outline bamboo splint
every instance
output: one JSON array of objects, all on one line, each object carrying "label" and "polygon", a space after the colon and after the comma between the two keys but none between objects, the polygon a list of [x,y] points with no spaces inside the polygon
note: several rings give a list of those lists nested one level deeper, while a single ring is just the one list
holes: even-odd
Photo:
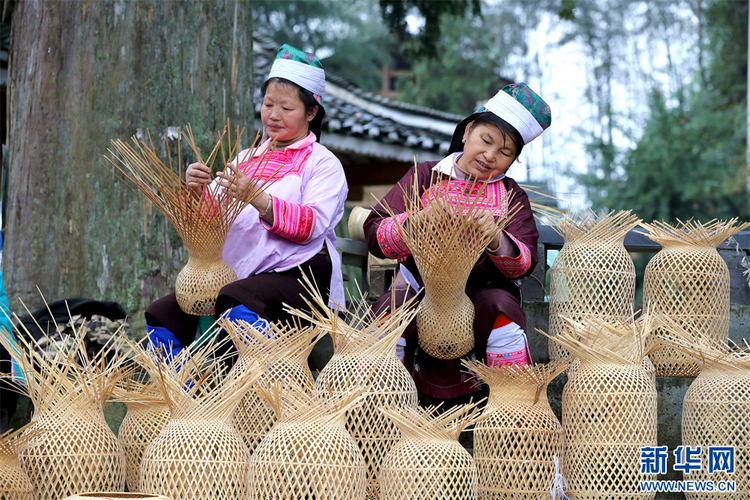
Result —
[{"label": "bamboo splint", "polygon": [[23,446],[28,447],[34,445],[33,441],[38,433],[27,432],[28,425],[15,431],[10,430],[0,435],[0,499],[6,500],[37,500],[36,491],[28,476],[22,469],[18,461],[18,451]]}]

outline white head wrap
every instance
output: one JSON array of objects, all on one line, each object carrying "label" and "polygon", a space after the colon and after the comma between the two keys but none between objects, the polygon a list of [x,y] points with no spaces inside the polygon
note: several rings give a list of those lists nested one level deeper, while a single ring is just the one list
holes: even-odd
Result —
[{"label": "white head wrap", "polygon": [[527,144],[540,135],[544,130],[534,116],[530,113],[526,107],[510,95],[501,90],[485,104],[486,110],[500,117],[514,127],[520,134],[525,144]]},{"label": "white head wrap", "polygon": [[323,96],[325,92],[325,71],[321,68],[316,67],[289,59],[279,58],[274,61],[269,75],[269,79],[274,77],[283,78],[294,83],[318,96]]}]

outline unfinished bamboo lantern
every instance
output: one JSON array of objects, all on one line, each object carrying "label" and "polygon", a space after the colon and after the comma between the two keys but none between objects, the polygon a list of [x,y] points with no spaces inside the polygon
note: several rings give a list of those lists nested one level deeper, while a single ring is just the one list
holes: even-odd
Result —
[{"label": "unfinished bamboo lantern", "polygon": [[165,427],[170,415],[169,408],[153,380],[131,377],[115,388],[113,400],[123,402],[127,408],[127,412],[119,428],[118,437],[124,448],[127,461],[127,483],[129,491],[137,491],[139,486],[141,460],[146,448],[161,431]]},{"label": "unfinished bamboo lantern", "polygon": [[[183,311],[189,314],[200,316],[214,315],[216,299],[221,288],[237,279],[235,272],[223,261],[222,252],[229,231],[237,217],[248,204],[241,199],[232,197],[229,191],[223,188],[215,181],[203,189],[203,195],[195,195],[183,177],[180,140],[183,136],[200,163],[204,163],[194,140],[189,124],[178,138],[177,155],[178,171],[173,170],[169,141],[165,136],[168,164],[161,160],[149,138],[149,142],[133,138],[133,145],[117,140],[111,140],[113,148],[108,150],[112,158],[105,157],[116,169],[139,189],[142,194],[162,211],[175,228],[186,246],[189,256],[188,262],[178,275],[175,285],[176,298]],[[228,124],[219,135],[219,139],[205,163],[212,168],[221,151],[223,166],[239,152],[239,145],[244,129],[237,128],[233,143],[231,133],[231,128]],[[267,153],[254,157],[247,156],[237,159],[240,165],[247,163],[245,173],[252,178],[264,170],[268,157]],[[270,184],[271,180],[261,183],[254,183],[242,197],[246,200],[251,200]],[[256,135],[252,148],[260,145],[260,136]],[[274,149],[271,145],[268,154]],[[223,142],[226,136],[227,144]]]},{"label": "unfinished bamboo lantern", "polygon": [[318,326],[322,331],[331,335],[334,346],[334,354],[315,381],[314,389],[316,394],[323,396],[330,394],[343,396],[357,389],[364,390],[362,403],[353,407],[346,413],[346,428],[357,443],[363,455],[367,468],[367,498],[377,500],[380,496],[378,481],[381,463],[385,455],[400,438],[398,427],[379,410],[383,407],[418,407],[417,388],[411,376],[397,357],[395,345],[416,314],[411,301],[397,308],[387,315],[374,318],[369,314],[369,310],[351,311],[348,323],[341,320],[335,311],[325,307],[325,302],[317,290],[311,290],[313,306],[311,315],[301,311],[289,311]]},{"label": "unfinished bamboo lantern", "polygon": [[[747,417],[750,413],[750,348],[746,342],[742,345],[706,337],[697,329],[685,330],[676,320],[665,321],[657,339],[666,343],[674,349],[689,356],[701,365],[700,373],[690,385],[683,401],[682,412],[682,445],[691,447],[702,446],[704,451],[702,468],[684,477],[692,481],[735,481],[735,492],[709,493],[685,493],[687,499],[719,498],[729,500],[750,499],[750,431]],[[730,475],[723,471],[716,471],[709,475],[707,449],[713,446],[724,446],[735,447],[735,473]]]},{"label": "unfinished bamboo lantern", "polygon": [[468,426],[479,421],[477,405],[471,404],[457,407],[440,414],[437,408],[382,408],[383,412],[394,421],[401,431],[403,437],[391,449],[383,460],[380,476],[381,500],[476,500],[478,488],[477,468],[473,458],[458,441],[459,434]]},{"label": "unfinished bamboo lantern", "polygon": [[268,433],[277,420],[273,409],[258,392],[257,387],[261,385],[265,387],[276,381],[288,381],[308,392],[312,391],[314,381],[307,362],[307,358],[315,345],[318,330],[311,327],[302,328],[299,324],[269,324],[270,331],[260,331],[244,321],[232,321],[222,318],[219,323],[231,337],[239,353],[239,357],[229,375],[234,376],[243,372],[261,356],[268,356],[268,363],[263,367],[262,374],[251,389],[244,394],[233,415],[233,424],[252,453],[260,442]]},{"label": "unfinished bamboo lantern", "polygon": [[157,495],[134,492],[127,493],[119,492],[105,492],[101,493],[82,493],[68,497],[66,500],[170,500],[168,497]]},{"label": "unfinished bamboo lantern", "polygon": [[72,337],[65,336],[57,341],[47,337],[41,339],[48,349],[42,349],[29,333],[19,336],[20,345],[1,335],[0,340],[9,351],[14,353],[26,380],[25,385],[17,385],[19,392],[28,396],[34,406],[34,413],[27,432],[36,434],[33,444],[25,443],[18,447],[18,462],[32,483],[39,499],[58,500],[81,491],[123,491],[125,487],[126,463],[124,449],[106,422],[103,411],[114,387],[125,374],[124,357],[114,341],[110,341],[95,355],[88,355],[84,343],[87,326],[83,325]]},{"label": "unfinished bamboo lantern", "polygon": [[242,396],[260,376],[262,357],[242,373],[227,378],[225,361],[232,351],[222,355],[216,353],[225,352],[229,337],[215,344],[215,335],[200,345],[187,347],[166,364],[163,352],[157,350],[158,356],[146,351],[139,345],[131,345],[137,360],[157,384],[170,409],[170,418],[165,427],[145,450],[140,469],[140,491],[152,494],[162,494],[178,500],[246,500],[250,498],[248,480],[250,453],[244,442],[232,424],[232,415]]},{"label": "unfinished bamboo lantern", "polygon": [[334,395],[324,399],[317,399],[298,388],[294,388],[288,383],[284,389],[277,381],[267,390],[261,387],[261,391],[277,413],[278,421],[256,449],[251,458],[250,486],[253,500],[317,499],[336,500],[364,500],[366,496],[366,469],[363,456],[354,440],[345,428],[345,414],[355,405],[361,404],[361,397],[357,391],[342,397]]},{"label": "unfinished bamboo lantern", "polygon": [[[560,334],[566,325],[561,316],[584,322],[589,319],[613,322],[626,321],[631,316],[634,304],[636,275],[634,263],[623,244],[627,233],[641,221],[629,211],[616,211],[601,215],[593,212],[583,212],[576,217],[565,215],[555,218],[552,226],[564,239],[564,245],[552,264],[550,278],[549,333],[552,337]],[[568,354],[562,346],[554,342],[548,342],[550,360],[555,361],[566,358]]]},{"label": "unfinished bamboo lantern", "polygon": [[[578,324],[571,321],[563,332],[551,339],[559,343],[580,360],[580,366],[569,378],[562,395],[562,422],[565,434],[564,472],[569,486],[568,495],[576,500],[613,499],[654,499],[655,493],[641,492],[640,481],[655,479],[655,475],[641,474],[640,449],[645,446],[657,446],[657,393],[654,381],[644,370],[642,360],[646,354],[645,341],[651,321],[617,325],[589,319],[586,324]],[[620,345],[613,344],[611,339],[618,337]],[[601,335],[601,331],[608,331],[615,335]]]},{"label": "unfinished bamboo lantern", "polygon": [[491,367],[477,361],[471,362],[462,361],[465,367],[476,374],[489,385],[490,391],[488,403],[483,411],[488,417],[476,425],[474,432],[474,459],[477,465],[479,481],[478,500],[536,500],[547,499],[560,471],[555,462],[563,460],[564,438],[562,426],[550,407],[547,397],[547,385],[568,367],[569,362],[564,360],[556,363],[523,366],[511,365]]},{"label": "unfinished bamboo lantern", "polygon": [[[674,226],[661,222],[642,224],[649,232],[649,237],[663,247],[648,263],[644,276],[643,302],[655,313],[667,316],[691,329],[701,332],[700,337],[724,340],[728,339],[730,316],[730,277],[727,265],[718,252],[716,247],[727,238],[748,227],[749,223],[738,223],[736,218],[729,221],[713,221],[703,224],[691,220]],[[659,377],[696,377],[699,372],[698,363],[687,355],[668,345],[650,355]]]},{"label": "unfinished bamboo lantern", "polygon": [[26,429],[25,427],[15,431],[8,431],[0,436],[0,499],[5,500],[37,500],[35,489],[26,473],[23,471],[18,461],[18,450],[20,445],[25,442],[32,440],[34,436],[30,434],[23,434]]},{"label": "unfinished bamboo lantern", "polygon": [[486,183],[433,179],[429,188],[420,196],[415,175],[412,191],[404,196],[405,212],[400,217],[391,212],[393,219],[399,226],[404,239],[415,260],[425,286],[425,293],[417,311],[418,344],[428,355],[440,359],[456,359],[468,353],[474,346],[473,322],[474,318],[474,305],[465,293],[466,284],[473,267],[495,234],[505,228],[519,207],[510,205],[512,193],[508,193],[506,203],[494,210],[494,217],[482,218],[487,207],[485,196]]}]

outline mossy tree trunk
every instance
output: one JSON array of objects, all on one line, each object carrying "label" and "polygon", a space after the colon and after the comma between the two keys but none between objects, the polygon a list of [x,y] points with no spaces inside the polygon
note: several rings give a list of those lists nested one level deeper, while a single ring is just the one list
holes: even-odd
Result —
[{"label": "mossy tree trunk", "polygon": [[[127,139],[147,129],[165,152],[164,137],[168,127],[181,127],[191,122],[200,149],[208,149],[227,118],[251,132],[253,111],[251,2],[244,0],[216,0],[60,1],[26,0],[15,3],[12,19],[12,36],[9,75],[9,165],[5,240],[2,267],[11,308],[18,311],[18,297],[34,308],[42,305],[35,286],[39,286],[48,301],[77,296],[118,301],[131,313],[140,312],[153,300],[173,290],[175,276],[188,257],[178,235],[163,215],[116,175],[100,155],[106,154],[111,138]],[[182,158],[185,164],[195,160],[191,155]]]}]

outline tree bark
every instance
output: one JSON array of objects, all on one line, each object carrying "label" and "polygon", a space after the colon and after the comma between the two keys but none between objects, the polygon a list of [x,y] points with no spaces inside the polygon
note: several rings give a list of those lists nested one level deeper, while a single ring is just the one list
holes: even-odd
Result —
[{"label": "tree bark", "polygon": [[[5,242],[2,267],[12,310],[19,310],[18,297],[32,309],[42,304],[37,285],[47,301],[79,296],[120,302],[130,314],[143,310],[152,300],[173,290],[175,276],[188,257],[180,239],[165,217],[151,206],[99,156],[106,154],[111,138],[127,139],[148,129],[166,159],[164,136],[168,128],[191,124],[200,148],[209,151],[226,121],[253,128],[252,38],[250,2],[241,0],[213,0],[65,1],[25,0],[14,5],[9,70],[9,164]],[[195,160],[191,155],[183,155],[184,165]],[[248,129],[245,144],[252,138]]]}]

